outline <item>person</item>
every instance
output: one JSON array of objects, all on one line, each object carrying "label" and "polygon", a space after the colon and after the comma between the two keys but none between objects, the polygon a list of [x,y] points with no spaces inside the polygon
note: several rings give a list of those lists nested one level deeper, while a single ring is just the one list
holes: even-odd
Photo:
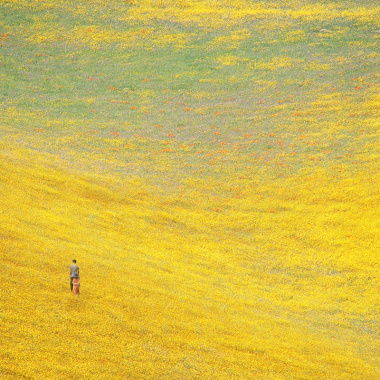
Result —
[{"label": "person", "polygon": [[73,280],[75,273],[79,273],[79,268],[76,263],[76,260],[72,260],[73,264],[69,266],[70,272],[70,286],[71,292],[73,289]]},{"label": "person", "polygon": [[73,280],[74,294],[75,296],[79,296],[80,280],[79,274],[75,272]]}]

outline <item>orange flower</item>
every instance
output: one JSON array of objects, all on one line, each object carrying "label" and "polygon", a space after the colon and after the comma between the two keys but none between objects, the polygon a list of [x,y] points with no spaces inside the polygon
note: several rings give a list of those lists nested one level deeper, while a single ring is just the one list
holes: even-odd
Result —
[{"label": "orange flower", "polygon": [[166,149],[162,149],[161,152],[165,152],[170,153],[175,152],[174,149],[168,148],[164,148]]}]

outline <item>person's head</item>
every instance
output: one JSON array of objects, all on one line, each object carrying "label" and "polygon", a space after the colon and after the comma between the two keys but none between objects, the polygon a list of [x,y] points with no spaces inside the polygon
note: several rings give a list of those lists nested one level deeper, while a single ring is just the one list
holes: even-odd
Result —
[{"label": "person's head", "polygon": [[75,273],[74,276],[74,278],[79,278],[79,273]]},{"label": "person's head", "polygon": [[76,262],[75,258],[74,260],[72,260],[73,263],[77,263]]}]

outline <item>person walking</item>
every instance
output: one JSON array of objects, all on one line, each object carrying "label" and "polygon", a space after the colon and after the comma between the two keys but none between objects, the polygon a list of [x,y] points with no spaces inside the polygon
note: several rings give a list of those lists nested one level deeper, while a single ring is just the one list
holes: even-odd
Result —
[{"label": "person walking", "polygon": [[79,296],[80,282],[80,278],[78,273],[75,273],[74,276],[73,280],[74,294],[75,296]]},{"label": "person walking", "polygon": [[70,274],[70,286],[71,292],[73,289],[73,280],[76,273],[79,273],[79,268],[76,263],[76,260],[72,260],[73,264],[69,266]]}]

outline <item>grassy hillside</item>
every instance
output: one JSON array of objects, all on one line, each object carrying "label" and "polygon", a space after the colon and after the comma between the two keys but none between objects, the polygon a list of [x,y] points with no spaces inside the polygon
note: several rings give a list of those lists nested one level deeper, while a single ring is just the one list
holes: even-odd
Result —
[{"label": "grassy hillside", "polygon": [[[2,0],[0,4],[0,108],[0,250],[2,260],[0,302],[0,378],[9,379],[326,379],[378,379],[380,375],[379,237],[380,233],[379,180],[380,153],[378,48],[380,10],[369,1],[322,2],[182,1],[56,1]],[[80,299],[69,292],[68,267],[74,257],[78,260],[82,283]]]}]

